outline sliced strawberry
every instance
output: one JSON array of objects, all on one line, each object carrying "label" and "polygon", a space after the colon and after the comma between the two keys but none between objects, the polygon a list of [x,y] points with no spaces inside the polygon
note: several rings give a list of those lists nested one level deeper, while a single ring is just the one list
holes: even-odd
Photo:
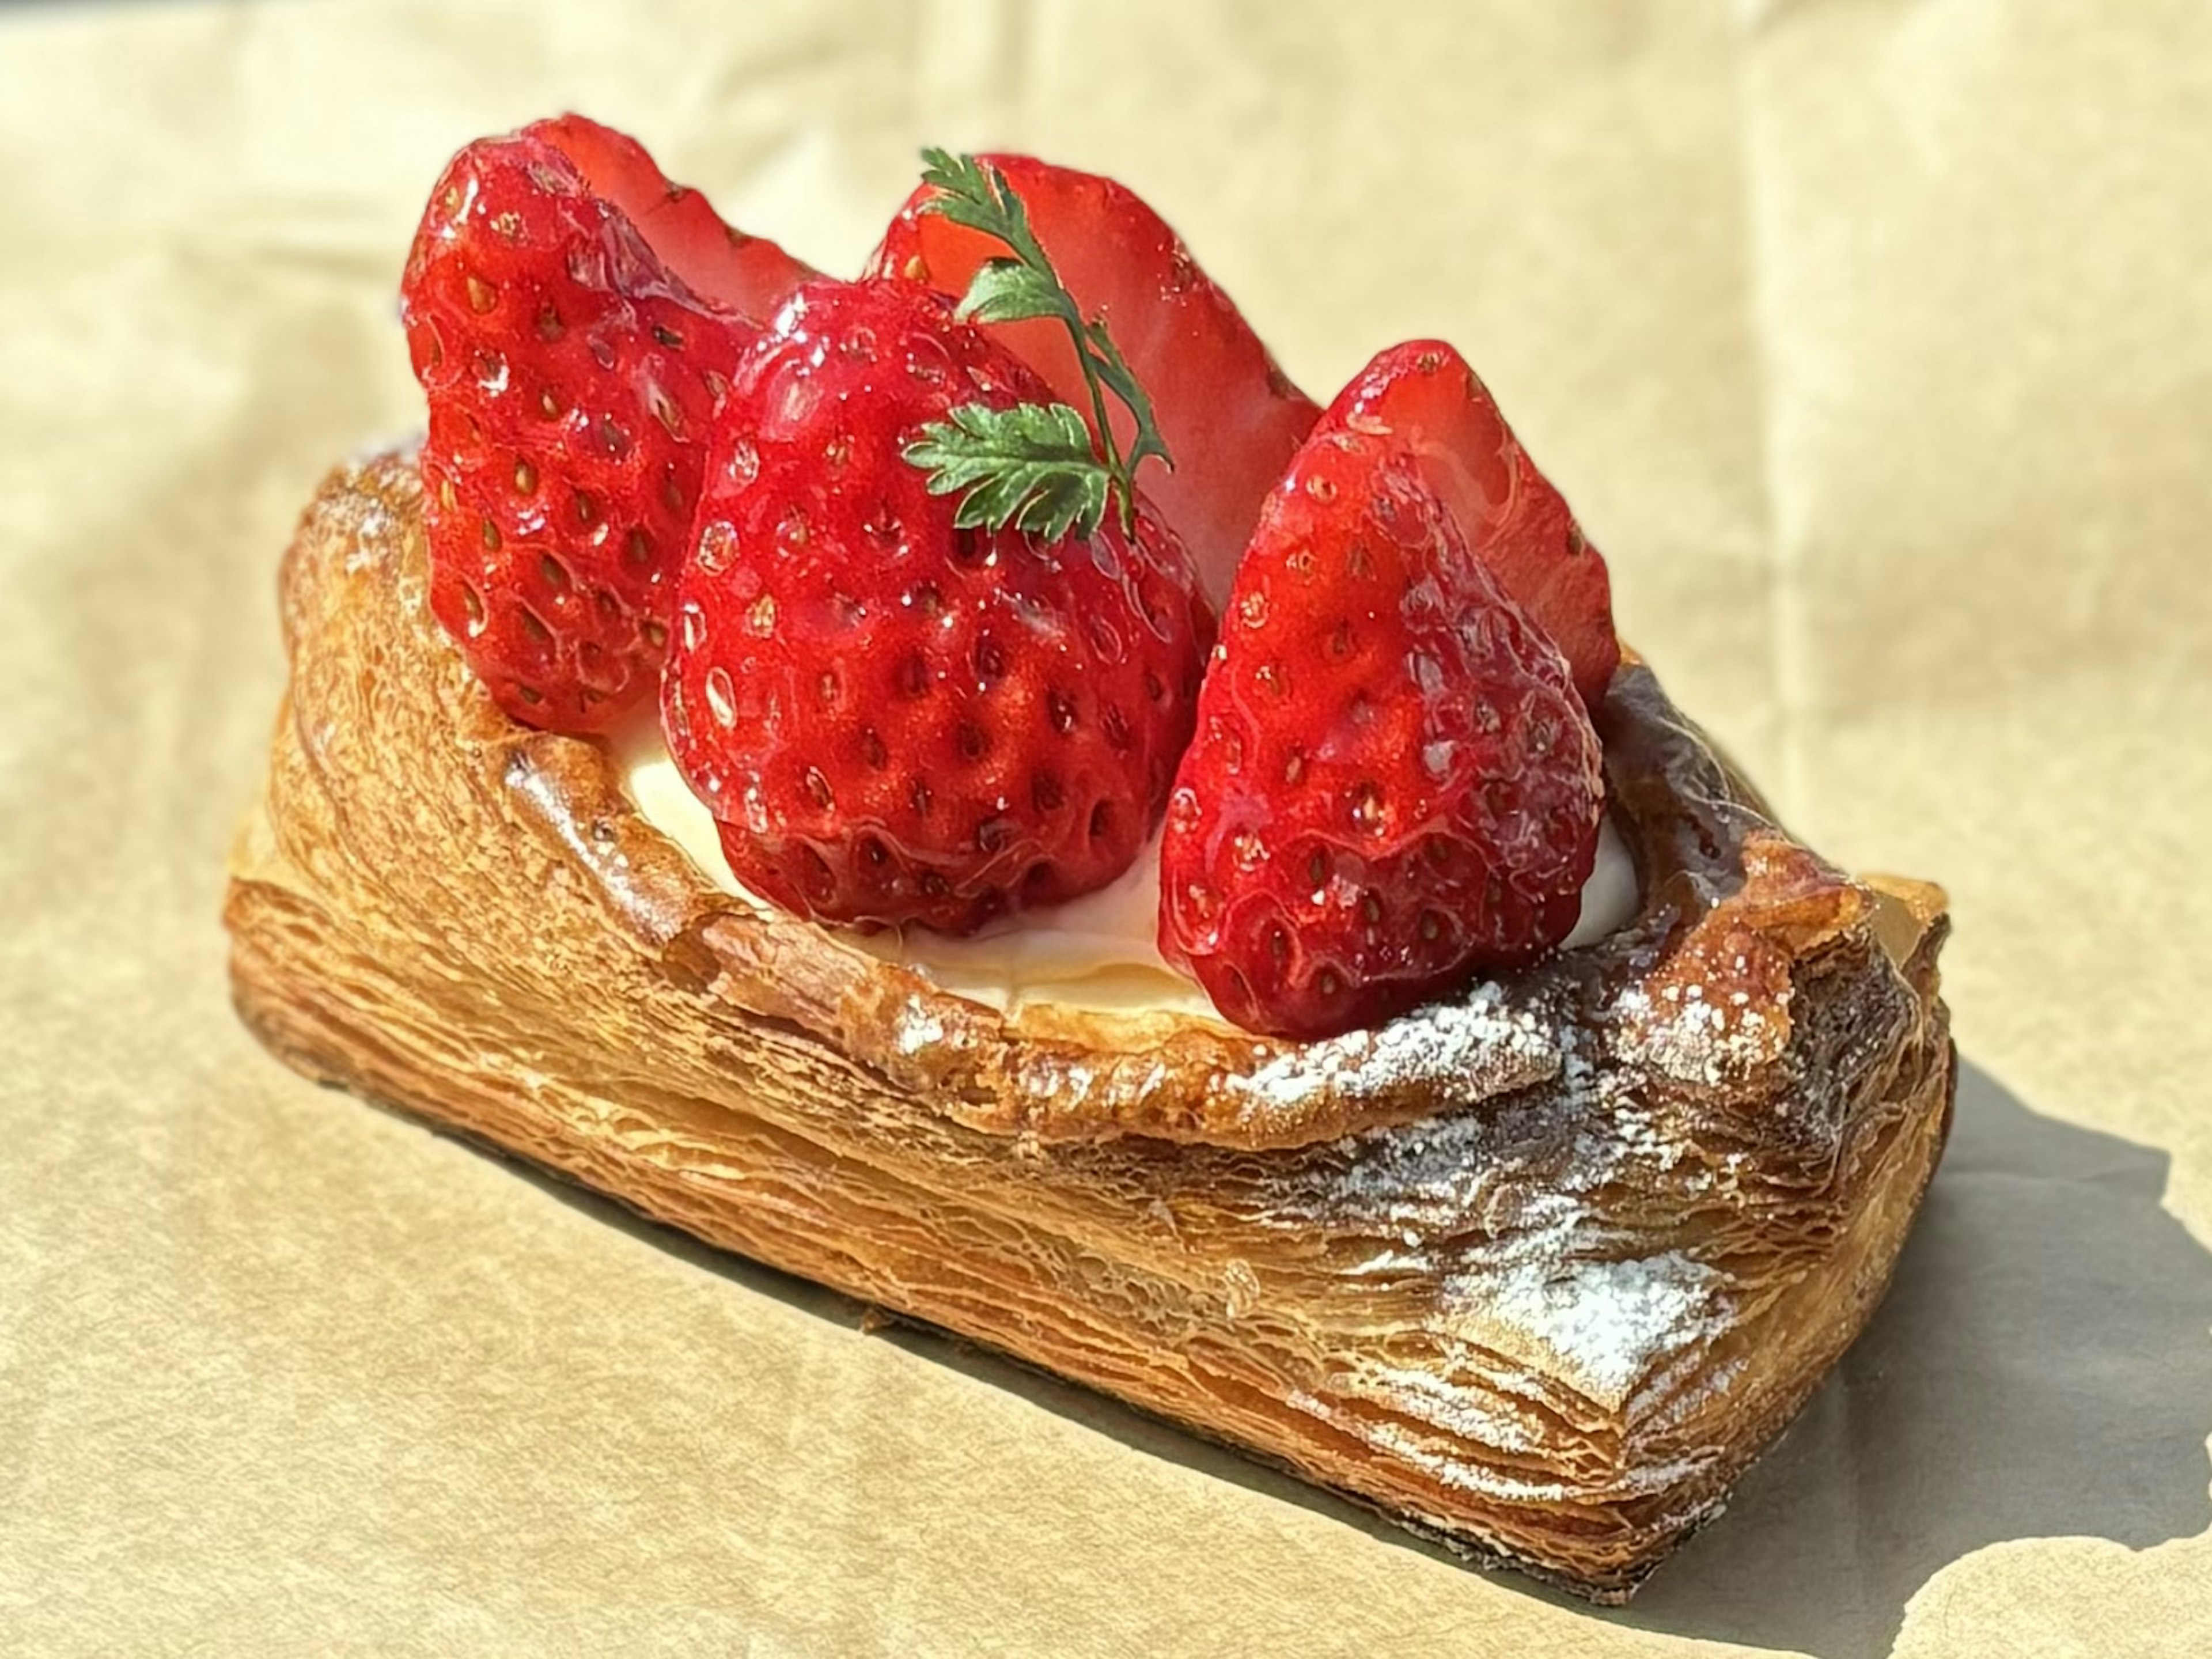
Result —
[{"label": "sliced strawberry", "polygon": [[523,134],[554,144],[573,161],[592,192],[628,217],[670,271],[702,300],[763,327],[793,289],[818,274],[768,239],[748,234],[724,222],[702,192],[669,181],[637,140],[581,116],[572,113],[531,125]]},{"label": "sliced strawberry", "polygon": [[697,496],[704,436],[739,351],[757,331],[737,309],[703,297],[672,269],[620,204],[632,203],[720,294],[760,313],[772,307],[775,284],[799,269],[769,246],[711,232],[704,200],[669,185],[633,141],[573,116],[467,147],[448,165],[428,204],[402,281],[402,311],[415,370],[427,393],[430,424],[422,458],[431,569],[430,606],[504,710],[528,724],[574,732],[602,729],[651,692],[665,645],[675,573]]},{"label": "sliced strawberry", "polygon": [[1454,519],[1401,442],[1354,422],[1358,382],[1330,410],[1268,500],[1223,617],[1222,636],[1200,693],[1197,734],[1179,769],[1164,836],[1160,942],[1164,953],[1186,963],[1225,1017],[1255,1030],[1310,1038],[1373,1024],[1462,987],[1476,970],[1528,962],[1571,931],[1594,859],[1601,809],[1601,748],[1559,652],[1472,554]]},{"label": "sliced strawberry", "polygon": [[[1318,407],[1289,382],[1228,297],[1200,268],[1176,232],[1134,193],[1111,179],[1010,154],[978,158],[1000,171],[1026,206],[1029,223],[1087,319],[1103,317],[1128,364],[1150,392],[1176,471],[1147,474],[1146,490],[1188,546],[1209,597],[1217,603],[1227,590],[1266,494],[1316,418]],[[872,273],[922,282],[957,301],[981,264],[1006,252],[997,240],[921,209],[936,192],[925,184],[899,211],[870,265]],[[1091,402],[1071,342],[1059,322],[1038,319],[990,325],[989,331],[1042,375],[1057,398],[1091,416]],[[1125,414],[1112,416],[1124,439],[1131,431]]]},{"label": "sliced strawberry", "polygon": [[1021,362],[974,328],[954,323],[943,299],[910,283],[823,283],[805,286],[741,366],[715,440],[663,692],[663,720],[678,766],[718,818],[733,872],[752,890],[800,915],[866,926],[914,921],[963,933],[1007,910],[1055,902],[1103,885],[1127,866],[1151,830],[1188,735],[1212,621],[1180,545],[1147,506],[1129,538],[1109,514],[1097,532],[1046,542],[1020,531],[955,528],[956,501],[902,453],[924,428],[966,403],[1001,410],[1049,395]]},{"label": "sliced strawberry", "polygon": [[1418,340],[1391,348],[1375,357],[1332,404],[1322,429],[1348,429],[1404,443],[1419,460],[1425,477],[1454,516],[1471,547],[1510,597],[1548,634],[1568,660],[1577,691],[1591,709],[1601,701],[1620,658],[1612,614],[1609,576],[1602,556],[1587,543],[1559,491],[1544,477],[1514,435],[1490,392],[1455,349],[1439,340]]}]

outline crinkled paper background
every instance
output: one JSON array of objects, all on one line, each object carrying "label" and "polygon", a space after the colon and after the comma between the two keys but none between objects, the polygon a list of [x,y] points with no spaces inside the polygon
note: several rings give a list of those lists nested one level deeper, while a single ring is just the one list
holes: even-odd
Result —
[{"label": "crinkled paper background", "polygon": [[[1976,0],[1510,4],[443,4],[0,5],[0,1649],[24,1655],[630,1653],[1670,1655],[1772,1648],[1824,1657],[2212,1652],[2212,892],[2201,847],[2212,805],[2212,9]],[[1620,1614],[1472,1572],[1286,1480],[1084,1396],[927,1338],[862,1334],[856,1307],[651,1231],[279,1069],[231,1018],[216,917],[229,825],[254,791],[281,676],[272,576],[293,519],[327,465],[417,422],[392,287],[422,197],[460,143],[568,105],[630,129],[738,220],[836,270],[853,267],[911,180],[920,143],[1024,147],[1121,175],[1163,207],[1308,389],[1323,398],[1380,345],[1439,332],[1467,349],[1613,562],[1626,629],[1819,847],[1847,863],[1940,878],[1957,903],[1948,979],[1968,1073],[1957,1140],[1889,1306],[1735,1506]]]}]

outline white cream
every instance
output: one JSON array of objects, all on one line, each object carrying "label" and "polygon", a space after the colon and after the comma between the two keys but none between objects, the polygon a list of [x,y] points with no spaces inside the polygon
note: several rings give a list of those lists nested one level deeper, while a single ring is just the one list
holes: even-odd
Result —
[{"label": "white cream", "polygon": [[[1030,1005],[1050,1003],[1085,1011],[1127,1013],[1166,1012],[1216,1018],[1203,989],[1165,962],[1156,943],[1159,848],[1157,836],[1129,870],[1109,886],[1072,902],[1007,921],[970,938],[951,938],[920,927],[868,934],[843,931],[837,936],[853,949],[915,969],[942,988],[1011,1013]],[[611,752],[626,793],[644,818],[687,852],[703,874],[723,890],[766,909],[732,875],[714,820],[683,779],[667,750],[656,719],[634,722],[614,738]],[[1581,917],[1567,944],[1571,948],[1605,937],[1632,918],[1639,895],[1632,861],[1608,819],[1601,832],[1594,872],[1583,890]]]}]

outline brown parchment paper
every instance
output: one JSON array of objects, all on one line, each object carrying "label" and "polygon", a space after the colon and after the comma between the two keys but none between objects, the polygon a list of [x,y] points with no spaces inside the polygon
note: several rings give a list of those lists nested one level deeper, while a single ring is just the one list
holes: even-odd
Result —
[{"label": "brown parchment paper", "polygon": [[[566,5],[0,7],[0,1650],[26,1654],[1640,1654],[2175,1655],[2211,1652],[2212,891],[2201,848],[2212,807],[2212,12],[2199,3],[1673,3]],[[1888,1309],[1739,1501],[1624,1613],[1602,1614],[1462,1568],[1290,1483],[1092,1400],[923,1336],[865,1334],[854,1306],[646,1231],[276,1067],[231,1019],[216,915],[228,830],[256,782],[280,679],[272,575],[293,518],[327,464],[417,422],[392,289],[422,194],[460,142],[567,106],[630,128],[738,220],[835,269],[855,264],[931,143],[1021,146],[1120,174],[1162,206],[1316,396],[1395,339],[1441,332],[1468,351],[1614,563],[1625,628],[1820,848],[1847,862],[1942,878],[1957,902],[1948,980],[1968,1071],[1956,1144]]]}]

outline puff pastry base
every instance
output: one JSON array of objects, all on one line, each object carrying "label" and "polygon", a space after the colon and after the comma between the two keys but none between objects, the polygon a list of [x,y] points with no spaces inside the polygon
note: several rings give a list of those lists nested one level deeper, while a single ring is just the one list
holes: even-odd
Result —
[{"label": "puff pastry base", "polygon": [[597,745],[518,728],[493,708],[428,616],[416,470],[398,453],[333,473],[304,517],[280,584],[290,675],[264,796],[240,830],[226,908],[237,1006],[262,1041],[297,1069],[478,1138],[712,1242],[1012,1354],[1276,1462],[1486,1562],[1509,1564],[1600,1601],[1618,1601],[1706,1517],[1854,1337],[1878,1300],[1945,1140],[1955,1069],[1935,965],[1947,924],[1940,890],[1914,881],[1847,878],[1792,840],[1632,659],[1600,714],[1615,814],[1642,880],[1638,919],[1611,939],[1374,1031],[1311,1046],[1269,1042],[1203,1019],[1031,1008],[1010,1020],[794,919],[759,915],[719,890],[629,806]]}]

